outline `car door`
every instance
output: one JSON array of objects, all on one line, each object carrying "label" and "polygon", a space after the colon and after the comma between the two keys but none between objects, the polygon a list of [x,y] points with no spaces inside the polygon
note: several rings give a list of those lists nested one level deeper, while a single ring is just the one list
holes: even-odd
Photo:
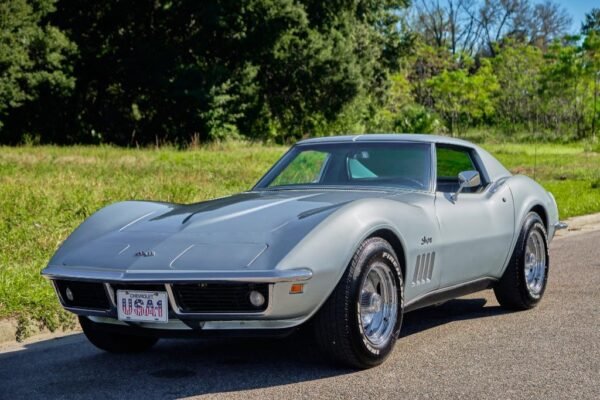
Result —
[{"label": "car door", "polygon": [[[440,228],[440,250],[441,274],[440,287],[446,287],[487,277],[495,277],[506,261],[514,233],[514,209],[513,200],[509,187],[498,182],[487,182],[485,173],[474,149],[460,146],[436,145],[436,162],[437,166],[435,210]],[[454,199],[453,195],[458,188],[458,173],[468,170],[478,170],[482,181],[479,187],[463,191]]]}]

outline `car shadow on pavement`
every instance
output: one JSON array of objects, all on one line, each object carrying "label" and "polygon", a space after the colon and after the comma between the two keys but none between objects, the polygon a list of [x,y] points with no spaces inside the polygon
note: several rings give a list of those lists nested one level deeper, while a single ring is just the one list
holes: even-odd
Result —
[{"label": "car shadow on pavement", "polygon": [[403,323],[401,334],[401,338],[409,336],[450,322],[496,316],[509,312],[498,305],[492,306],[486,306],[487,302],[486,298],[460,298],[448,301],[440,305],[425,308],[412,312],[406,314]]},{"label": "car shadow on pavement", "polygon": [[[171,399],[206,394],[233,392],[251,389],[266,388],[322,379],[355,372],[354,370],[334,367],[323,360],[310,334],[301,331],[286,338],[276,340],[262,339],[222,339],[162,340],[149,352],[131,355],[108,354],[95,349],[82,334],[25,345],[24,350],[0,354],[0,379],[3,383],[2,394],[12,398],[118,398]],[[503,311],[498,307],[484,307],[487,300],[478,298],[453,300],[437,307],[432,307],[407,314],[402,336],[413,335],[448,322],[497,315]]]}]

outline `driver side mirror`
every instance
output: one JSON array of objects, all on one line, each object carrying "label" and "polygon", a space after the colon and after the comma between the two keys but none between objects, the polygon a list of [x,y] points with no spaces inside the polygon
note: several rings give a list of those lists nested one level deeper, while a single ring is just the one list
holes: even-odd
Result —
[{"label": "driver side mirror", "polygon": [[480,176],[478,171],[470,170],[472,171],[463,171],[458,174],[459,187],[457,191],[452,195],[452,200],[456,201],[458,197],[458,194],[462,192],[466,188],[470,188],[480,186],[481,182]]}]

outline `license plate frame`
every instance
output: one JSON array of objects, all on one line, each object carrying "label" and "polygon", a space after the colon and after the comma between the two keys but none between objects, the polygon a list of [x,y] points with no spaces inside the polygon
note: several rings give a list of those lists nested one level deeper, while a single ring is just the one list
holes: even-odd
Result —
[{"label": "license plate frame", "polygon": [[118,319],[127,322],[143,322],[168,323],[168,299],[167,292],[159,291],[131,290],[117,290],[116,297]]}]

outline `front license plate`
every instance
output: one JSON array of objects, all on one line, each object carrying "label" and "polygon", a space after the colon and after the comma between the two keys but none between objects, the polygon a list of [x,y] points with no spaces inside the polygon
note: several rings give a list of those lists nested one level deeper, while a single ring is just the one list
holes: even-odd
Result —
[{"label": "front license plate", "polygon": [[161,292],[141,291],[127,290],[117,290],[117,299],[118,319],[124,321],[151,322],[159,322],[164,323],[168,322],[168,307],[167,292]]}]

